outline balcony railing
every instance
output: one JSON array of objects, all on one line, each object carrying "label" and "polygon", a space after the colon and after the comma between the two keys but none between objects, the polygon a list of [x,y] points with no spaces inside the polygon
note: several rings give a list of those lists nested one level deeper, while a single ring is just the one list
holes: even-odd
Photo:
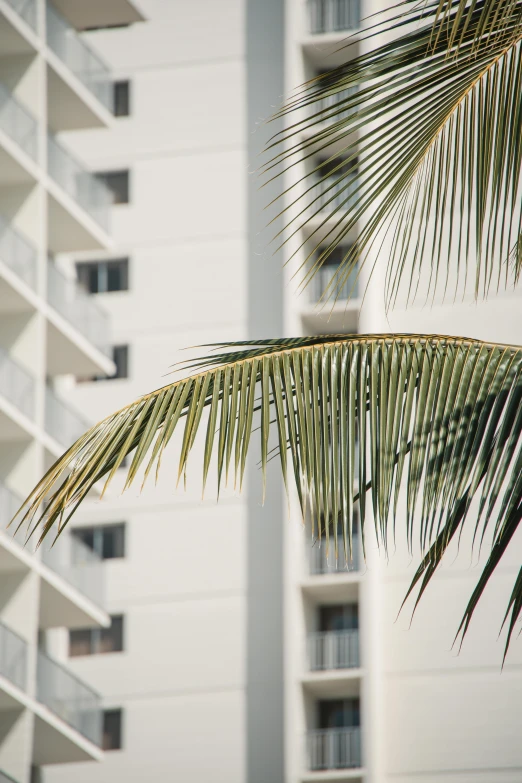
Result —
[{"label": "balcony railing", "polygon": [[48,170],[49,174],[102,228],[108,231],[109,219],[109,210],[112,198],[108,188],[98,179],[84,168],[69,152],[65,150],[53,136],[48,135]]},{"label": "balcony railing", "polygon": [[15,779],[8,775],[4,772],[0,770],[0,783],[18,783]]},{"label": "balcony railing", "polygon": [[32,29],[36,29],[37,23],[37,5],[36,0],[7,0],[7,2],[15,11]]},{"label": "balcony railing", "polygon": [[89,427],[88,422],[82,418],[80,414],[60,399],[50,387],[46,387],[45,404],[45,422],[47,431],[63,446],[68,447],[82,435]]},{"label": "balcony railing", "polygon": [[0,674],[20,689],[25,690],[26,686],[27,670],[27,642],[0,621]]},{"label": "balcony railing", "polygon": [[349,116],[353,111],[349,109],[343,109],[340,113],[336,113],[335,116],[330,116],[333,111],[337,109],[342,102],[347,100],[357,93],[357,87],[351,87],[341,91],[332,93],[323,97],[317,102],[310,103],[309,110],[311,115],[316,115],[321,112],[323,116],[318,118],[325,123],[332,122],[336,122]]},{"label": "balcony railing", "polygon": [[357,29],[360,25],[360,0],[308,0],[309,28],[310,33],[314,34],[331,33]]},{"label": "balcony railing", "polygon": [[312,671],[319,671],[352,668],[359,666],[359,633],[357,629],[340,631],[310,633],[308,640],[309,666]]},{"label": "balcony railing", "polygon": [[34,289],[36,283],[36,273],[37,253],[35,248],[0,214],[0,259],[27,284]]},{"label": "balcony railing", "polygon": [[33,377],[13,359],[4,348],[0,348],[0,395],[4,397],[15,406],[23,413],[31,419],[34,414],[34,398],[35,382]]},{"label": "balcony railing", "polygon": [[308,743],[308,767],[311,771],[356,768],[361,766],[361,735],[360,727],[345,728],[309,731],[307,739]]},{"label": "balcony railing", "polygon": [[39,650],[37,660],[37,698],[41,702],[60,718],[96,745],[101,746],[102,728],[102,714],[99,695],[66,668]]},{"label": "balcony railing", "polygon": [[67,529],[62,532],[53,545],[54,536],[52,531],[42,545],[42,561],[50,568],[99,606],[104,606],[105,600],[105,570],[102,559]]},{"label": "balcony railing", "polygon": [[47,43],[50,49],[58,56],[94,96],[107,108],[112,111],[112,84],[109,69],[103,61],[87,44],[51,4],[47,2],[46,11]]},{"label": "balcony railing", "polygon": [[48,299],[50,304],[67,320],[104,353],[108,354],[110,350],[109,327],[109,315],[92,300],[78,285],[75,280],[68,278],[58,269],[54,263],[48,262]]},{"label": "balcony railing", "polygon": [[32,158],[36,160],[37,154],[37,121],[17,100],[4,84],[0,83],[0,128],[23,150]]},{"label": "balcony railing", "polygon": [[328,555],[327,550],[326,539],[323,537],[321,541],[317,540],[311,548],[310,569],[312,575],[340,573],[350,571],[357,571],[359,568],[359,535],[354,533],[352,539],[353,555],[351,559],[345,557],[344,548],[342,537],[338,536],[337,547],[338,547],[337,558],[335,552],[335,542],[333,537],[330,537]]},{"label": "balcony railing", "polygon": [[356,173],[350,174],[331,176],[316,182],[312,190],[309,195],[315,200],[309,205],[314,214],[318,209],[332,211],[340,207],[340,210],[333,217],[338,220],[342,217],[342,210],[347,209],[353,205],[355,201],[356,190],[358,182]]},{"label": "balcony railing", "polygon": [[9,524],[22,505],[23,498],[9,488],[2,482],[0,482],[0,529],[5,531],[7,536],[23,547],[32,546],[27,541],[27,530],[24,525],[18,532],[16,519],[8,529]]},{"label": "balcony railing", "polygon": [[340,266],[331,264],[323,264],[315,273],[312,282],[312,296],[314,302],[318,302],[328,300],[346,301],[350,295],[353,297],[358,297],[358,270],[353,270],[339,287],[336,275]]}]

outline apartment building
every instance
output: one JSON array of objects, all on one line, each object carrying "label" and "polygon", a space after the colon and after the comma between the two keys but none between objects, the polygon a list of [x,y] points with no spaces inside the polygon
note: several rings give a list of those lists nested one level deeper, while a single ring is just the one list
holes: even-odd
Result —
[{"label": "apartment building", "polygon": [[35,539],[26,544],[26,531],[6,527],[34,483],[89,423],[89,413],[76,411],[63,397],[64,378],[77,375],[113,374],[114,364],[108,353],[110,343],[108,317],[59,266],[59,254],[111,247],[109,220],[109,190],[81,164],[59,138],[61,133],[79,128],[110,127],[113,122],[113,87],[109,71],[76,30],[101,23],[128,24],[140,18],[132,3],[122,0],[87,4],[58,0],[55,6],[40,0],[1,0],[0,5],[0,605],[0,780],[4,783],[38,783],[47,765],[100,761],[108,723],[96,688],[70,671],[61,639],[72,629],[93,626],[102,637],[110,633],[110,619],[105,606],[103,560],[69,532],[52,547],[50,541],[37,550]]},{"label": "apartment building", "polygon": [[[244,493],[223,492],[217,505],[211,480],[201,501],[200,478],[201,452],[195,451],[186,489],[176,490],[175,446],[164,461],[158,486],[135,487],[120,496],[121,480],[103,500],[87,503],[74,517],[75,538],[106,560],[107,610],[114,622],[105,638],[91,623],[69,633],[69,668],[104,694],[109,750],[102,765],[62,765],[46,770],[45,783],[169,780],[275,783],[350,781],[409,783],[516,783],[522,772],[522,754],[516,734],[520,722],[521,652],[515,644],[501,676],[502,642],[495,641],[498,621],[518,564],[514,547],[478,613],[460,656],[450,650],[453,636],[478,571],[467,562],[449,563],[428,593],[410,630],[407,613],[394,622],[414,567],[399,539],[394,557],[385,563],[369,540],[364,562],[357,535],[353,560],[333,562],[286,509],[274,463],[266,506],[261,510],[259,474],[253,464]],[[283,273],[283,262],[305,236],[290,241],[285,256],[265,250],[269,238],[283,222],[264,233],[263,207],[281,186],[259,191],[252,169],[268,132],[262,123],[284,92],[343,61],[345,35],[360,32],[363,17],[381,7],[367,0],[200,0],[139,0],[147,24],[115,28],[112,23],[86,34],[89,44],[112,69],[117,99],[115,126],[75,130],[61,138],[111,190],[112,247],[61,248],[60,264],[80,282],[91,303],[104,307],[112,321],[111,356],[116,368],[110,379],[97,369],[77,369],[78,384],[63,386],[69,403],[95,420],[161,383],[183,347],[216,341],[290,334],[399,331],[462,333],[491,340],[522,342],[519,291],[482,305],[437,306],[384,314],[378,270],[367,296],[346,301],[350,283],[333,309],[316,307],[340,259],[334,253],[311,286],[298,297],[291,263]]]}]

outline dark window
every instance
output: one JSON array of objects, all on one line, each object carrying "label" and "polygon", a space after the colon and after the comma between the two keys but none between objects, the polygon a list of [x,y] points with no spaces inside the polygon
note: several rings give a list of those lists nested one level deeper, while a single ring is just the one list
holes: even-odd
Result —
[{"label": "dark window", "polygon": [[360,707],[358,698],[323,700],[318,701],[318,729],[325,729],[346,728],[360,726]]},{"label": "dark window", "polygon": [[[320,257],[322,261],[321,266],[317,269],[313,279],[311,288],[314,301],[318,301],[331,297],[335,300],[346,300],[349,296],[358,297],[358,274],[359,270],[357,265],[353,266],[353,261],[349,257],[351,245],[339,245],[326,254],[327,246],[321,246],[316,254],[316,262]],[[339,268],[344,261],[344,266],[341,274],[337,274]],[[347,275],[348,264],[352,267]]]},{"label": "dark window", "polygon": [[112,194],[112,200],[113,204],[124,204],[129,203],[129,170],[117,170],[119,171],[97,172],[96,177],[104,183]]},{"label": "dark window", "polygon": [[90,549],[96,553],[103,559],[111,559],[125,557],[125,523],[119,523],[112,525],[103,525],[81,528],[74,528],[72,532],[74,536]]},{"label": "dark window", "polygon": [[321,159],[319,162],[320,166],[319,171],[320,178],[331,176],[335,179],[348,174],[355,173],[358,165],[358,161],[356,157],[349,160],[339,157],[338,158],[328,159]]},{"label": "dark window", "polygon": [[357,604],[344,604],[340,605],[327,605],[319,607],[319,631],[324,632],[353,630],[358,628],[358,608]]},{"label": "dark window", "polygon": [[122,709],[112,709],[110,710],[105,710],[103,714],[103,725],[102,748],[105,751],[121,749],[122,745]]},{"label": "dark window", "polygon": [[121,117],[129,116],[130,112],[130,82],[127,80],[114,82],[113,87],[114,111],[114,116]]},{"label": "dark window", "polygon": [[121,652],[123,649],[123,615],[111,616],[111,626],[108,628],[95,628],[77,629],[69,631],[69,654],[71,657],[100,654],[114,652]]},{"label": "dark window", "polygon": [[116,371],[110,378],[120,379],[121,378],[128,378],[128,345],[121,345],[119,346],[113,346],[113,360],[116,366]]},{"label": "dark window", "polygon": [[93,294],[128,290],[129,286],[129,258],[121,258],[103,261],[89,262],[80,262],[76,263],[77,280],[87,293]]}]

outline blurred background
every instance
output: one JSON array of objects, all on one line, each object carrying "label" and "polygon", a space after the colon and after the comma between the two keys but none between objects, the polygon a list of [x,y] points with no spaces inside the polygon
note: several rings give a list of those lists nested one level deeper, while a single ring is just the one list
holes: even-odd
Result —
[{"label": "blurred background", "polygon": [[348,304],[349,284],[335,305],[317,305],[343,254],[334,252],[309,286],[299,295],[296,273],[309,236],[296,235],[276,254],[269,240],[285,226],[281,216],[267,229],[266,204],[300,176],[299,166],[261,190],[257,170],[263,145],[282,125],[264,122],[299,83],[339,64],[369,44],[363,41],[348,52],[340,44],[364,27],[363,17],[391,5],[384,0],[39,0],[0,0],[0,611],[0,783],[137,783],[144,780],[213,783],[521,783],[522,645],[515,640],[501,674],[504,636],[496,637],[520,561],[520,535],[485,594],[460,654],[451,644],[479,571],[465,543],[451,555],[428,591],[410,628],[411,606],[396,617],[417,561],[407,555],[399,519],[397,545],[388,562],[369,540],[365,563],[357,535],[351,562],[329,560],[285,500],[275,461],[269,475],[267,499],[262,507],[260,476],[253,458],[242,495],[230,488],[217,503],[211,479],[201,501],[201,447],[194,449],[193,478],[176,492],[175,447],[165,458],[158,486],[134,487],[121,496],[125,470],[102,501],[95,490],[52,549],[50,540],[41,548],[4,528],[24,497],[49,466],[92,422],[166,382],[181,348],[213,342],[286,335],[392,331],[435,332],[522,344],[521,291],[511,291],[486,304],[441,304],[385,314],[379,263],[363,302],[365,275]]}]

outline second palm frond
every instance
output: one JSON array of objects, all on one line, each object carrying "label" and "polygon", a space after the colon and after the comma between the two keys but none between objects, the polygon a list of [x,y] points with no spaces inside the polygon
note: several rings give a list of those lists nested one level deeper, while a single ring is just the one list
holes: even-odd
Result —
[{"label": "second palm frond", "polygon": [[[417,543],[425,556],[415,580],[422,593],[448,546],[469,517],[476,543],[492,538],[492,552],[467,611],[469,616],[522,518],[522,348],[483,343],[475,340],[431,335],[326,336],[219,345],[222,351],[192,364],[199,372],[142,397],[89,430],[51,468],[26,501],[20,524],[40,526],[41,539],[53,529],[59,533],[96,482],[110,483],[127,454],[132,454],[125,487],[159,470],[162,454],[177,429],[181,429],[179,464],[174,484],[185,472],[199,430],[203,430],[203,485],[213,464],[219,489],[232,473],[236,487],[240,490],[254,430],[259,430],[262,478],[272,453],[278,453],[285,483],[295,485],[303,514],[312,520],[313,534],[329,548],[332,526],[340,524],[346,552],[351,552],[354,508],[360,517],[362,533],[370,511],[378,539],[386,550],[398,519],[404,519],[410,549]],[[510,607],[510,635],[521,608],[522,585],[516,582]],[[336,536],[329,555],[336,557]],[[473,515],[468,516],[473,500],[477,504]]]}]

